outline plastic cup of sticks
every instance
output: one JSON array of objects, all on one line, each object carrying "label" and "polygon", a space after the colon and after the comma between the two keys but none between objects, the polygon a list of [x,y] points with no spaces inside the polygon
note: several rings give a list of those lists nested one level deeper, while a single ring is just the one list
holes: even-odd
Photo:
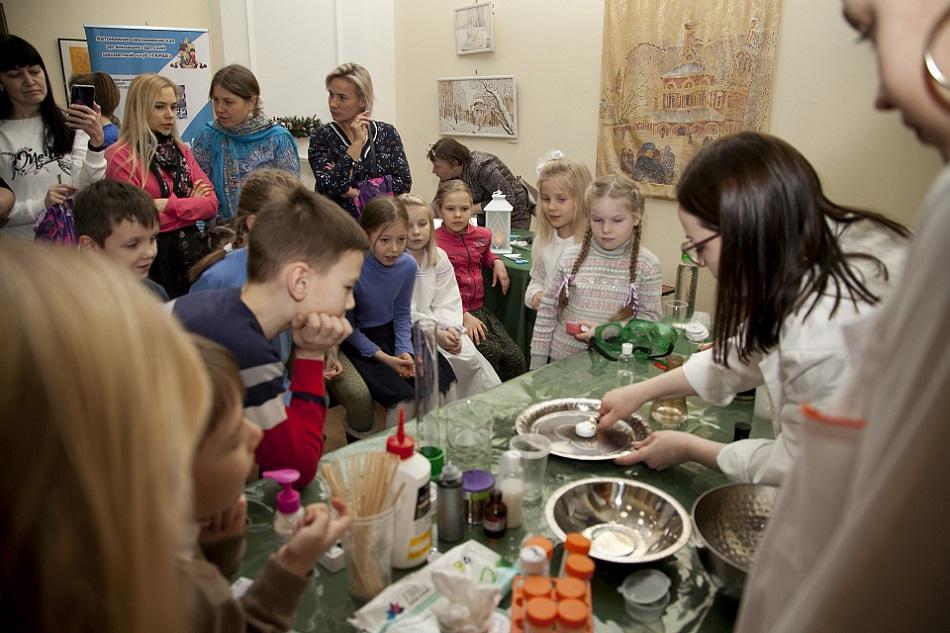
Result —
[{"label": "plastic cup of sticks", "polygon": [[399,496],[390,494],[393,478],[399,461],[397,457],[384,451],[377,451],[344,456],[340,459],[324,461],[321,465],[321,473],[333,495],[345,501],[352,517],[352,524],[342,538],[349,577],[351,594],[356,600],[369,601],[392,582],[391,558],[392,554],[395,505],[395,500]]},{"label": "plastic cup of sticks", "polygon": [[393,525],[395,506],[390,504],[384,511],[372,516],[354,517],[350,528],[342,537],[347,569],[350,580],[350,592],[352,597],[360,601],[370,601],[392,583],[392,569],[391,562],[393,539]]}]

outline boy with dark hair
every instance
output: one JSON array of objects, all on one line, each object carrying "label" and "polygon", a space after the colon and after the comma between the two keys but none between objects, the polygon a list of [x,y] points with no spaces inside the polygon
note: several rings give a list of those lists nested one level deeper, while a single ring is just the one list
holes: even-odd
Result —
[{"label": "boy with dark hair", "polygon": [[128,268],[163,301],[168,301],[168,295],[162,286],[147,277],[157,252],[156,238],[159,232],[159,216],[154,201],[141,189],[126,183],[108,180],[103,180],[92,184],[78,192],[74,199],[73,213],[80,248],[101,251],[107,256]]},{"label": "boy with dark hair", "polygon": [[[256,464],[263,470],[294,468],[302,474],[295,486],[301,489],[313,479],[322,452],[325,409],[323,363],[325,351],[344,340],[352,330],[344,314],[354,306],[353,288],[359,276],[368,242],[357,222],[331,201],[300,186],[287,192],[276,191],[259,211],[248,241],[248,283],[242,288],[214,290],[179,297],[172,305],[173,312],[187,329],[227,347],[237,358],[245,388],[245,415],[265,432],[256,452]],[[278,350],[269,342],[280,332],[291,329],[295,350],[290,404],[285,406],[282,367]]]}]

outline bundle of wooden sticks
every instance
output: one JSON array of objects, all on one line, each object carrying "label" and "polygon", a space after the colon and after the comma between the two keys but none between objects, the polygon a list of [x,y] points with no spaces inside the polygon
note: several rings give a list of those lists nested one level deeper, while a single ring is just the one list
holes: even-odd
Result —
[{"label": "bundle of wooden sticks", "polygon": [[399,463],[399,457],[384,451],[378,451],[347,456],[337,460],[322,462],[320,468],[322,477],[328,485],[333,496],[345,501],[353,518],[353,524],[344,538],[344,549],[348,554],[351,594],[360,599],[369,600],[383,590],[391,580],[390,550],[392,538],[392,512],[394,504],[401,494],[401,488],[394,496],[390,492],[392,480]]}]

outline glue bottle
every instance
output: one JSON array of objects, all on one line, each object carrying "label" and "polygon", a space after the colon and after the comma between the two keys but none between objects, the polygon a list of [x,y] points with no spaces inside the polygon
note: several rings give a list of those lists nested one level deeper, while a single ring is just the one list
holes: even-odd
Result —
[{"label": "glue bottle", "polygon": [[288,542],[293,535],[297,524],[304,516],[304,512],[300,502],[300,494],[290,486],[299,479],[299,471],[292,469],[279,469],[281,470],[265,471],[263,477],[270,479],[284,487],[276,496],[276,508],[273,521],[273,530],[277,544],[282,545]]},{"label": "glue bottle", "polygon": [[414,450],[415,442],[413,438],[405,434],[404,410],[400,410],[398,429],[396,434],[387,439],[386,451],[399,457],[400,461],[393,478],[391,486],[391,494],[400,496],[395,500],[395,513],[393,524],[392,567],[399,569],[409,569],[425,563],[431,547],[431,506],[430,489],[431,467],[430,461]]}]

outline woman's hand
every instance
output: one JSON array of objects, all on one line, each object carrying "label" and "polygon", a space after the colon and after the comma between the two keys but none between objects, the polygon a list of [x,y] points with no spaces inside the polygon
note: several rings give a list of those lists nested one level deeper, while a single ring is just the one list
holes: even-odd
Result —
[{"label": "woman's hand", "polygon": [[325,503],[306,505],[303,518],[298,525],[296,531],[287,544],[281,547],[276,554],[278,561],[292,572],[303,578],[307,578],[320,557],[335,544],[349,527],[352,521],[348,508],[342,500],[334,498],[330,501],[337,514],[337,518],[332,518],[330,509]]},{"label": "woman's hand", "polygon": [[437,332],[438,345],[451,354],[458,354],[461,350],[461,335],[453,328],[449,328],[445,329],[439,329]]},{"label": "woman's hand", "polygon": [[583,320],[575,322],[582,327],[579,333],[573,335],[575,339],[581,342],[587,343],[594,337],[596,328],[599,324],[586,320]]},{"label": "woman's hand", "polygon": [[66,200],[74,194],[78,189],[70,185],[58,184],[50,186],[44,200],[44,204],[46,208],[59,204],[63,204]]},{"label": "woman's hand", "polygon": [[530,300],[531,307],[536,310],[539,308],[542,298],[543,292],[539,291],[534,294]]},{"label": "woman's hand", "polygon": [[98,104],[93,103],[93,109],[87,106],[79,103],[72,103],[65,112],[67,126],[76,130],[81,130],[87,134],[90,138],[90,145],[94,147],[101,147],[104,142],[104,135],[100,118],[101,110]]},{"label": "woman's hand", "polygon": [[194,198],[206,197],[212,195],[213,195],[213,190],[210,184],[203,180],[199,180],[194,183],[195,184],[189,197]]},{"label": "woman's hand", "polygon": [[368,113],[362,112],[357,115],[349,124],[349,136],[352,141],[346,152],[354,162],[360,160],[363,149],[369,138],[369,127],[370,117]]},{"label": "woman's hand", "polygon": [[691,460],[689,452],[689,444],[693,436],[679,431],[659,431],[651,434],[641,441],[632,443],[633,451],[629,454],[616,459],[615,463],[625,465],[644,463],[653,470],[662,470]]},{"label": "woman's hand", "polygon": [[507,293],[510,283],[506,268],[504,262],[499,258],[492,264],[493,276],[492,287],[494,287],[500,282],[503,295]]},{"label": "woman's hand", "polygon": [[641,394],[643,382],[608,391],[601,399],[599,427],[603,429],[609,428],[619,421],[627,418],[639,409],[647,400]]},{"label": "woman's hand", "polygon": [[463,315],[463,326],[470,337],[477,346],[487,337],[487,328],[481,320],[468,312],[464,312]]}]

